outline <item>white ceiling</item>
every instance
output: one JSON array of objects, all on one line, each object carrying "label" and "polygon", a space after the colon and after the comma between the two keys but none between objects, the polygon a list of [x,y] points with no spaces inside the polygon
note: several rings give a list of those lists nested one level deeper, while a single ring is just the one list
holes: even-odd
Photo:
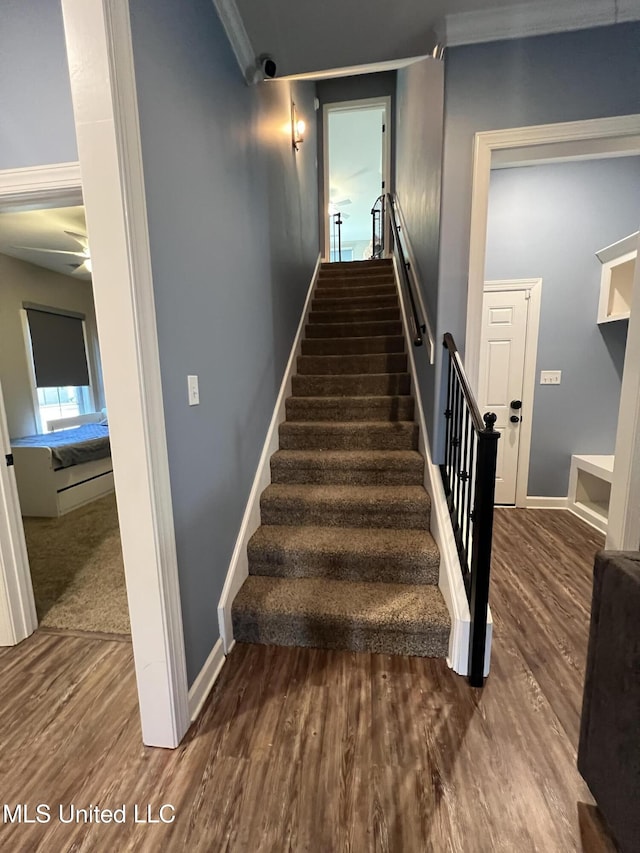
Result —
[{"label": "white ceiling", "polygon": [[[640,0],[393,0],[323,0],[317,3],[306,0],[234,0],[242,20],[234,32],[227,30],[242,65],[248,55],[271,54],[277,63],[277,76],[293,76],[363,65],[367,66],[431,54],[436,44],[452,45],[580,29],[640,19]],[[217,7],[224,7],[228,19],[233,0],[214,0]],[[250,44],[238,45],[243,24]]]},{"label": "white ceiling", "polygon": [[74,265],[80,262],[81,258],[65,254],[51,254],[16,248],[22,246],[59,250],[82,251],[81,246],[64,231],[72,231],[82,235],[87,234],[84,206],[70,207],[0,213],[0,253],[8,255],[30,263],[77,279],[91,281],[91,276],[86,273],[74,273]]}]

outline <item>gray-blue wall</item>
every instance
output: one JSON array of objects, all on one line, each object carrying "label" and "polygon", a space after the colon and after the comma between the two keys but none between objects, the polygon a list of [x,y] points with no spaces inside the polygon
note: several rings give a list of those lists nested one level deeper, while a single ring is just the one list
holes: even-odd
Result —
[{"label": "gray-blue wall", "polygon": [[[460,47],[447,50],[445,57],[445,142],[443,168],[438,315],[438,334],[452,331],[463,351],[466,317],[473,138],[477,131],[640,113],[640,24],[634,23],[564,34]],[[438,434],[441,426],[442,401],[438,390],[435,401],[427,401],[429,409],[433,404]],[[441,456],[441,440],[436,435],[436,461]]]},{"label": "gray-blue wall", "polygon": [[[397,71],[396,144],[396,194],[406,226],[406,231],[414,256],[415,270],[432,330],[435,331],[438,297],[438,268],[443,130],[444,67],[441,61],[428,58]],[[435,369],[429,363],[426,345],[414,352],[421,399],[431,401],[434,395],[435,381]],[[429,410],[424,415],[429,423]]]},{"label": "gray-blue wall", "polygon": [[[640,157],[615,159],[567,163],[494,171],[491,180],[487,241],[486,280],[543,278],[528,494],[538,496],[567,496],[571,454],[610,454],[614,451],[628,321],[596,325],[602,266],[594,253],[640,229]],[[539,370],[562,369],[561,386],[540,386]]]},{"label": "gray-blue wall", "polygon": [[[176,4],[173,0],[132,0],[131,13],[168,446],[189,679],[191,684],[219,636],[216,609],[318,251],[314,85],[277,82],[247,88],[210,0]],[[291,145],[290,94],[308,125],[307,138],[296,155]],[[187,407],[187,374],[200,375],[200,406]]]},{"label": "gray-blue wall", "polygon": [[0,4],[0,170],[75,161],[78,158],[61,7],[59,0],[3,0]]}]

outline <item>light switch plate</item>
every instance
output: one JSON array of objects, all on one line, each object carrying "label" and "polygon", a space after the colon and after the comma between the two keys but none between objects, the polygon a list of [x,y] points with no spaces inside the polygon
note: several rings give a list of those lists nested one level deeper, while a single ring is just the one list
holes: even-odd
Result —
[{"label": "light switch plate", "polygon": [[198,375],[188,375],[188,400],[189,406],[199,405],[199,394]]},{"label": "light switch plate", "polygon": [[561,370],[544,370],[540,372],[540,385],[559,385],[561,382]]}]

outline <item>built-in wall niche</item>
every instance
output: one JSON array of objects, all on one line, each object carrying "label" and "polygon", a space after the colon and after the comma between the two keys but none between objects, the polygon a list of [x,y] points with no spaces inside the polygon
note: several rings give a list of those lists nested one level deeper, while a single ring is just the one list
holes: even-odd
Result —
[{"label": "built-in wall niche", "polygon": [[596,255],[602,264],[600,295],[597,320],[598,324],[629,318],[630,314],[635,268],[637,257],[637,248],[639,231],[597,252]]}]

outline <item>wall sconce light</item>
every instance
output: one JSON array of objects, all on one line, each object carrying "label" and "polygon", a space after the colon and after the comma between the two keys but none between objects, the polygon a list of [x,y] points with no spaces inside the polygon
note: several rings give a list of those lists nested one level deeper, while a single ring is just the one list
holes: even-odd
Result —
[{"label": "wall sconce light", "polygon": [[292,145],[294,150],[298,151],[300,146],[304,140],[305,127],[306,127],[304,120],[298,118],[295,102],[292,101],[291,106]]}]

